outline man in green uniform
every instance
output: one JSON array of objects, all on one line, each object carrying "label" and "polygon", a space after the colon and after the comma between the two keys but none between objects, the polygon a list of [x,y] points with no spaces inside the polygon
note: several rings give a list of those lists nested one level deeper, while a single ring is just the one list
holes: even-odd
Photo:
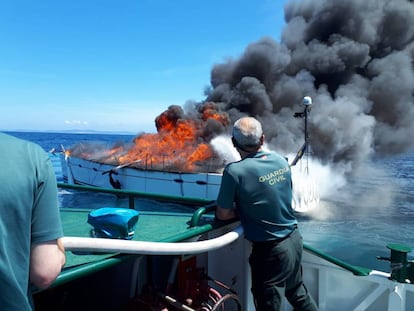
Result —
[{"label": "man in green uniform", "polygon": [[249,259],[251,269],[252,291],[257,311],[282,310],[282,299],[284,295],[296,310],[317,310],[316,305],[303,283],[301,263],[303,246],[302,237],[297,229],[297,222],[291,205],[292,197],[292,184],[290,167],[286,159],[274,152],[264,151],[262,147],[264,138],[260,122],[254,118],[245,117],[236,121],[233,128],[233,143],[241,156],[242,160],[227,165],[223,173],[222,181],[217,201],[216,217],[220,220],[228,220],[239,216],[244,229],[246,239],[252,242],[252,252]]},{"label": "man in green uniform", "polygon": [[46,288],[53,282],[60,272],[65,262],[65,255],[63,246],[60,241],[63,234],[57,201],[57,188],[55,174],[48,154],[38,145],[4,134],[0,132],[0,287],[0,309],[3,311],[32,310],[30,283],[39,288]]}]

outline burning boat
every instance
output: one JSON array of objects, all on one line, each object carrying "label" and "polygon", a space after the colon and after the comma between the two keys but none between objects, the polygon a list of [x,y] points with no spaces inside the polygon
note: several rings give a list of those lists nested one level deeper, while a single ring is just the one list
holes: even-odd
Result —
[{"label": "burning boat", "polygon": [[[184,197],[208,200],[216,200],[219,191],[223,169],[226,164],[239,159],[237,152],[233,148],[228,137],[218,143],[218,138],[210,139],[206,129],[210,127],[221,129],[220,134],[230,122],[226,114],[217,112],[214,102],[204,105],[201,112],[202,118],[197,122],[191,119],[184,118],[180,107],[173,106],[156,118],[157,134],[142,134],[136,137],[131,144],[117,144],[111,147],[89,143],[80,143],[67,150],[62,146],[61,162],[64,181],[71,184],[128,190],[140,192],[178,197]],[[306,186],[305,192],[296,184],[293,203],[295,210],[301,212],[307,211],[320,201],[316,187]],[[312,102],[311,97],[305,96],[303,103],[305,108],[303,113],[296,114],[305,119],[305,141],[290,166],[295,166],[302,156],[309,154],[309,146],[307,128],[307,118]],[[307,165],[304,171],[309,171]]]},{"label": "burning boat", "polygon": [[76,184],[108,188],[123,189],[149,193],[161,193],[165,195],[181,197],[191,197],[212,200],[216,199],[221,179],[221,170],[226,162],[220,158],[208,142],[212,136],[212,127],[221,134],[230,123],[227,114],[217,112],[213,103],[205,104],[199,112],[202,117],[198,120],[185,118],[182,108],[178,106],[171,106],[154,120],[158,131],[154,134],[146,133],[138,135],[131,144],[119,144],[110,148],[93,144],[80,143],[68,150],[64,150],[61,156],[64,180],[70,184]]},{"label": "burning boat", "polygon": [[63,175],[64,181],[70,184],[75,184],[109,188],[133,190],[139,192],[151,193],[155,194],[159,193],[170,196],[199,198],[203,199],[212,200],[216,199],[221,180],[221,173],[197,173],[173,171],[144,168],[137,166],[137,162],[129,163],[117,166],[93,161],[76,157],[62,155],[61,158],[63,170]]}]

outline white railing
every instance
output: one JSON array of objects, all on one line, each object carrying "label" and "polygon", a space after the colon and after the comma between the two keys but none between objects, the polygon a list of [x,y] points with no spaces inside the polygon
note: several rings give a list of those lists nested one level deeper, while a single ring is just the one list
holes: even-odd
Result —
[{"label": "white railing", "polygon": [[243,235],[243,228],[240,226],[233,230],[216,238],[207,240],[191,242],[179,242],[175,243],[161,242],[138,241],[114,239],[78,237],[64,237],[61,239],[66,250],[81,252],[123,253],[128,254],[157,255],[169,255],[192,254],[196,254],[211,251],[220,248],[233,242]]}]

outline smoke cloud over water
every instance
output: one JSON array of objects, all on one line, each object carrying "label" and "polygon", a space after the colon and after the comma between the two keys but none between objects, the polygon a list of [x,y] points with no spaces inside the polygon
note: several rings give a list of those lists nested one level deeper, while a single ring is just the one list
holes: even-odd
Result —
[{"label": "smoke cloud over water", "polygon": [[232,121],[243,115],[253,115],[263,122],[268,143],[286,154],[298,149],[303,141],[303,121],[292,117],[301,107],[302,98],[307,95],[313,98],[313,106],[309,121],[309,130],[313,155],[322,161],[336,163],[343,162],[358,165],[375,154],[384,155],[404,152],[413,147],[414,141],[409,133],[414,133],[414,72],[413,68],[414,32],[414,3],[407,1],[370,0],[366,1],[314,0],[310,1],[293,1],[286,4],[285,9],[286,26],[280,44],[270,38],[264,38],[248,46],[240,58],[215,65],[211,74],[211,88],[208,94],[208,100],[222,104],[223,109],[227,111]]},{"label": "smoke cloud over water", "polygon": [[[229,115],[232,122],[244,115],[254,116],[262,122],[269,147],[287,155],[298,149],[303,142],[303,120],[293,118],[293,114],[304,108],[300,105],[304,96],[312,96],[313,105],[309,120],[310,143],[313,156],[323,165],[329,166],[329,171],[338,175],[357,174],[361,179],[372,173],[372,169],[364,170],[372,157],[390,155],[406,152],[413,148],[414,118],[414,2],[402,0],[365,0],[307,0],[288,2],[285,7],[285,26],[280,44],[271,38],[264,38],[249,45],[239,59],[234,59],[214,66],[211,73],[211,88],[207,94],[208,100],[218,103]],[[318,175],[317,182],[324,178]],[[345,186],[339,182],[338,188]]]}]

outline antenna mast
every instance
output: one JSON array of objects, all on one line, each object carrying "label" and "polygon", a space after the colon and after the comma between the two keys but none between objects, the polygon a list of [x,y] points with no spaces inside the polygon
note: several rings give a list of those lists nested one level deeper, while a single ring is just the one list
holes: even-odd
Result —
[{"label": "antenna mast", "polygon": [[312,98],[309,96],[305,96],[303,99],[302,103],[304,106],[304,111],[302,112],[296,112],[293,117],[299,118],[297,117],[304,118],[304,143],[296,155],[296,156],[292,162],[291,166],[297,165],[295,164],[302,158],[305,153],[306,155],[306,166],[305,170],[309,175],[309,155],[311,152],[309,143],[308,122],[308,114],[310,113],[312,102]]}]

